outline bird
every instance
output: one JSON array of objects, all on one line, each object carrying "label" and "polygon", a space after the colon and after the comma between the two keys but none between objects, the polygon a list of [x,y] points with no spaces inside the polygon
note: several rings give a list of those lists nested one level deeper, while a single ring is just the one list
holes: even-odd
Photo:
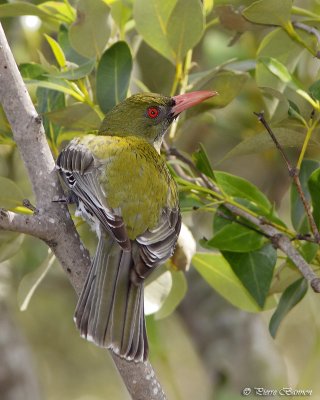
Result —
[{"label": "bird", "polygon": [[117,355],[129,361],[142,362],[147,359],[149,350],[144,313],[144,280],[172,255],[180,232],[181,222],[177,186],[168,169],[165,160],[160,153],[160,148],[168,128],[181,112],[217,94],[213,91],[195,91],[171,97],[153,93],[141,93],[135,94],[119,103],[105,115],[97,134],[89,133],[81,137],[75,137],[60,153],[56,162],[56,168],[69,193],[68,200],[77,204],[76,215],[84,219],[96,233],[98,240],[97,248],[75,310],[74,319],[81,336],[101,347],[107,348]]}]

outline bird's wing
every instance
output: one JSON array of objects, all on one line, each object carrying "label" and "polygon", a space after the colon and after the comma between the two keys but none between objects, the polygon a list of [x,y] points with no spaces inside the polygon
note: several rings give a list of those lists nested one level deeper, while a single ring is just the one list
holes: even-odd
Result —
[{"label": "bird's wing", "polygon": [[163,209],[159,223],[154,229],[147,230],[144,234],[137,237],[136,241],[139,245],[135,257],[135,271],[137,275],[137,279],[146,279],[152,271],[154,267],[165,262],[173,254],[180,231],[181,225],[181,216],[179,208],[170,208],[168,207]]},{"label": "bird's wing", "polygon": [[99,166],[95,165],[95,161],[91,152],[85,147],[72,141],[60,154],[57,160],[57,166],[64,181],[74,194],[82,201],[87,212],[92,215],[96,216],[102,225],[115,239],[124,250],[130,250],[131,246],[122,217],[116,214],[114,210],[108,207],[105,200],[105,196],[101,188],[99,180]]}]

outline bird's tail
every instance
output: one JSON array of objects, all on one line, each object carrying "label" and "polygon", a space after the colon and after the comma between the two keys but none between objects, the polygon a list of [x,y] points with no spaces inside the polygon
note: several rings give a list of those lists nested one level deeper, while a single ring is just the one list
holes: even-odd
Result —
[{"label": "bird's tail", "polygon": [[133,265],[132,251],[123,251],[119,245],[112,239],[102,234],[98,244],[96,254],[77,305],[74,320],[82,336],[102,347],[109,348],[121,357],[138,362],[146,360],[148,352],[148,345],[146,333],[144,314],[143,283],[133,283],[130,278]]}]

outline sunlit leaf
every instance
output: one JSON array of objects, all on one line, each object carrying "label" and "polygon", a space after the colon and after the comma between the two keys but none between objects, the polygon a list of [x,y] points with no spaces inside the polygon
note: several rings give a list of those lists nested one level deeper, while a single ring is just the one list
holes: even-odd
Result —
[{"label": "sunlit leaf", "polygon": [[80,94],[71,87],[68,83],[68,82],[61,79],[54,78],[50,78],[50,80],[43,80],[25,79],[25,83],[30,85],[34,85],[37,87],[39,87],[54,90],[70,95],[79,101],[83,101],[83,95]]},{"label": "sunlit leaf", "polygon": [[272,337],[275,337],[280,324],[284,318],[294,306],[298,304],[302,300],[306,293],[308,288],[308,285],[306,280],[302,278],[298,280],[293,283],[283,292],[276,310],[272,316],[269,325],[269,330]]},{"label": "sunlit leaf", "polygon": [[60,67],[62,67],[62,68],[66,66],[66,60],[63,51],[57,41],[52,38],[46,34],[44,34],[45,37],[48,42],[55,57]]},{"label": "sunlit leaf", "polygon": [[[261,310],[260,308],[245,288],[228,263],[221,254],[214,253],[196,253],[193,258],[192,263],[197,270],[201,275],[219,294],[236,307],[251,312],[257,312]],[[274,306],[274,301],[271,297],[267,302],[264,308],[269,308]]]},{"label": "sunlit leaf", "polygon": [[258,24],[275,25],[282,25],[286,23],[290,20],[290,17],[292,5],[292,0],[259,0],[254,2],[242,11],[242,15],[250,21]]},{"label": "sunlit leaf", "polygon": [[55,260],[55,256],[54,256],[49,249],[48,255],[38,268],[34,271],[25,275],[20,283],[17,294],[19,307],[21,311],[25,311],[27,308],[33,295],[38,287],[45,277],[53,264]]},{"label": "sunlit leaf", "polygon": [[173,313],[176,308],[180,303],[183,299],[186,293],[187,289],[187,283],[185,275],[182,271],[171,271],[172,282],[172,286],[170,291],[159,311],[155,315],[155,319],[161,319],[166,317]]},{"label": "sunlit leaf", "polygon": [[70,6],[68,2],[51,1],[47,1],[42,3],[38,5],[39,8],[52,15],[54,15],[61,21],[63,21],[69,24],[74,22],[74,21],[76,17],[76,13],[74,9]]},{"label": "sunlit leaf", "polygon": [[203,0],[203,4],[205,13],[206,15],[210,14],[214,6],[214,0]]},{"label": "sunlit leaf", "polygon": [[132,58],[130,50],[127,44],[123,41],[119,41],[106,50],[100,60],[97,71],[97,99],[101,109],[105,113],[106,113],[117,104],[125,99],[127,94],[132,67]]},{"label": "sunlit leaf", "polygon": [[252,252],[241,253],[227,252],[223,252],[223,255],[230,265],[234,272],[251,295],[256,301],[259,306],[263,309],[271,283],[274,269],[277,258],[276,251],[270,243],[260,249]]},{"label": "sunlit leaf", "polygon": [[69,34],[70,43],[75,50],[80,54],[86,57],[91,58],[101,55],[108,41],[110,34],[109,14],[110,8],[101,0],[80,0],[77,4],[77,18],[73,25],[70,27]]},{"label": "sunlit leaf", "polygon": [[259,60],[261,62],[269,69],[269,71],[282,81],[284,83],[290,84],[291,88],[297,89],[299,86],[298,82],[288,70],[288,68],[282,63],[278,60],[272,57],[260,57]]}]

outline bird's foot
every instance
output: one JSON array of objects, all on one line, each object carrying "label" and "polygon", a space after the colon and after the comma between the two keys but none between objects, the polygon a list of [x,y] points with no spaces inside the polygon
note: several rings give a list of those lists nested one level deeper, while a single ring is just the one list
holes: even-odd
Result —
[{"label": "bird's foot", "polygon": [[64,196],[60,197],[57,196],[51,201],[55,203],[68,204],[76,204],[77,202],[77,198],[75,194],[71,191],[68,191]]}]

